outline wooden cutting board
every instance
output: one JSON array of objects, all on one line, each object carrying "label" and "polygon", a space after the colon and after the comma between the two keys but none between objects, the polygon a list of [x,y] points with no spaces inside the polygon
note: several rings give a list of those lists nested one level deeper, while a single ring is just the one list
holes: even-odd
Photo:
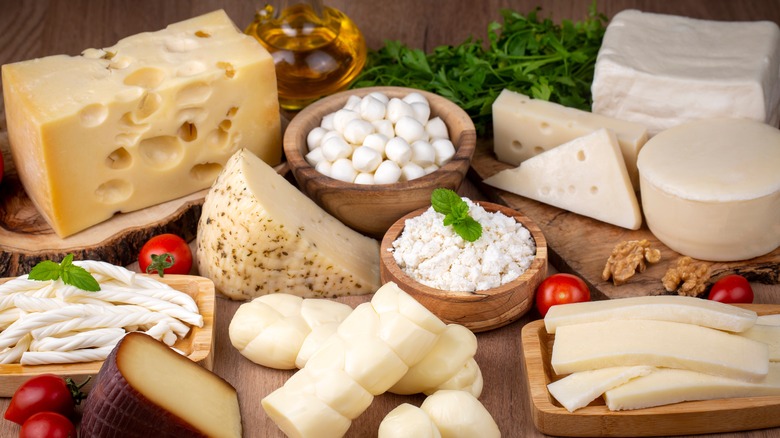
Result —
[{"label": "wooden cutting board", "polygon": [[[675,265],[680,254],[668,248],[653,235],[644,223],[640,230],[628,230],[573,213],[532,200],[483,184],[482,180],[500,171],[514,166],[498,161],[493,152],[491,140],[479,140],[474,154],[469,177],[493,202],[501,203],[517,210],[529,217],[540,227],[547,240],[549,261],[557,270],[579,275],[588,283],[595,298],[614,298],[668,293],[661,283],[661,278],[670,267]],[[651,247],[661,250],[662,258],[658,264],[649,264],[644,273],[638,273],[625,284],[618,286],[601,279],[601,274],[614,246],[622,241],[646,239],[651,242]],[[769,284],[780,283],[780,248],[766,255],[741,262],[718,262],[711,265],[710,283],[727,274],[738,273],[753,281]]]}]

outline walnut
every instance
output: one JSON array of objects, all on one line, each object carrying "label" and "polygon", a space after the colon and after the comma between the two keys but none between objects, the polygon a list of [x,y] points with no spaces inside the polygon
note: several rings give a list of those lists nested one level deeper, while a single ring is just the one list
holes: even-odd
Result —
[{"label": "walnut", "polygon": [[616,245],[613,249],[612,253],[608,259],[602,274],[602,279],[606,281],[612,278],[613,284],[616,286],[623,284],[637,272],[643,272],[646,268],[646,262],[651,263],[656,263],[660,261],[661,255],[659,250],[650,248],[650,244],[647,239],[639,240],[624,241]]},{"label": "walnut", "polygon": [[689,257],[685,256],[678,259],[676,266],[672,267],[667,271],[662,280],[665,289],[669,292],[677,291],[678,295],[693,296],[697,296],[703,293],[706,288],[706,283],[710,276],[710,265],[704,262],[696,261]]}]

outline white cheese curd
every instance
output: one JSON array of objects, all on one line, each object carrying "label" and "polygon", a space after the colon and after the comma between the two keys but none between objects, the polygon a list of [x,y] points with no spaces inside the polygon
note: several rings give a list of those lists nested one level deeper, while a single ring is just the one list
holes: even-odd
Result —
[{"label": "white cheese curd", "polygon": [[488,212],[467,198],[463,198],[468,205],[470,216],[482,225],[482,236],[474,242],[467,242],[457,234],[452,227],[443,225],[444,215],[429,208],[425,213],[405,221],[403,232],[392,244],[393,257],[400,268],[408,275],[422,284],[441,290],[472,292],[491,289],[515,280],[528,269],[535,256],[536,248],[530,232],[513,218],[498,212]]},{"label": "white cheese curd", "polygon": [[311,130],[307,136],[307,146],[310,151],[318,148],[321,144],[322,139],[328,131],[322,127],[316,127]]}]

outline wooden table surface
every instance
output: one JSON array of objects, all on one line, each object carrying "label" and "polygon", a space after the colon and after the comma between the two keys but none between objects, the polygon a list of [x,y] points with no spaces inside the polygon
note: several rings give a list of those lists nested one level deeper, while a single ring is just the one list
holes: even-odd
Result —
[{"label": "wooden table surface", "polygon": [[[66,0],[0,0],[0,64],[60,53],[76,55],[86,48],[112,45],[121,38],[138,32],[158,30],[168,24],[223,7],[240,28],[252,21],[255,8],[266,2],[245,0],[222,1],[198,0]],[[499,10],[507,7],[524,13],[543,3],[542,14],[557,20],[565,18],[582,19],[592,0],[561,1],[439,0],[404,0],[382,1],[356,0],[333,0],[326,3],[347,13],[365,34],[369,47],[378,48],[385,39],[396,39],[427,50],[441,44],[455,44],[472,35],[483,39],[488,22],[500,20]],[[533,310],[517,322],[501,329],[480,334],[477,358],[485,377],[485,388],[481,400],[496,420],[505,437],[543,436],[533,426],[521,355],[520,330],[523,325],[539,317]],[[272,389],[282,384],[291,372],[265,369],[246,360],[230,345],[227,332],[228,323],[240,303],[218,298],[217,303],[213,370],[234,385],[239,391],[246,437],[282,436],[260,408],[260,400]],[[598,1],[599,11],[609,16],[628,8],[722,20],[769,20],[780,24],[780,1],[679,0],[673,2],[658,0]],[[375,436],[377,424],[388,411],[401,402],[408,401],[419,404],[423,397],[379,396],[366,413],[353,423],[348,436],[358,437]],[[780,303],[780,286],[755,284],[756,303]],[[778,429],[714,435],[720,437],[778,437],[780,433]],[[17,436],[19,427],[7,421],[0,421],[0,437]],[[469,184],[462,191],[478,200],[481,194]],[[0,399],[0,410],[4,411],[10,399]],[[346,301],[353,305],[367,298],[351,298]]]}]

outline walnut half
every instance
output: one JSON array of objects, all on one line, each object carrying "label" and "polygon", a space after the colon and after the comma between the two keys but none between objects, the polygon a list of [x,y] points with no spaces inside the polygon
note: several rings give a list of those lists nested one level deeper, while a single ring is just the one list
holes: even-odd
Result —
[{"label": "walnut half", "polygon": [[686,255],[678,259],[676,266],[669,268],[662,280],[664,287],[668,292],[672,292],[676,291],[679,295],[692,296],[697,296],[703,293],[706,288],[706,283],[710,276],[710,265],[704,262],[696,261]]},{"label": "walnut half", "polygon": [[613,284],[616,286],[623,284],[637,272],[643,272],[646,268],[646,262],[651,263],[656,263],[660,261],[661,255],[659,250],[650,248],[650,244],[648,240],[645,239],[641,240],[636,240],[624,241],[616,245],[613,249],[612,253],[608,259],[602,274],[602,279],[606,281],[612,278]]}]

